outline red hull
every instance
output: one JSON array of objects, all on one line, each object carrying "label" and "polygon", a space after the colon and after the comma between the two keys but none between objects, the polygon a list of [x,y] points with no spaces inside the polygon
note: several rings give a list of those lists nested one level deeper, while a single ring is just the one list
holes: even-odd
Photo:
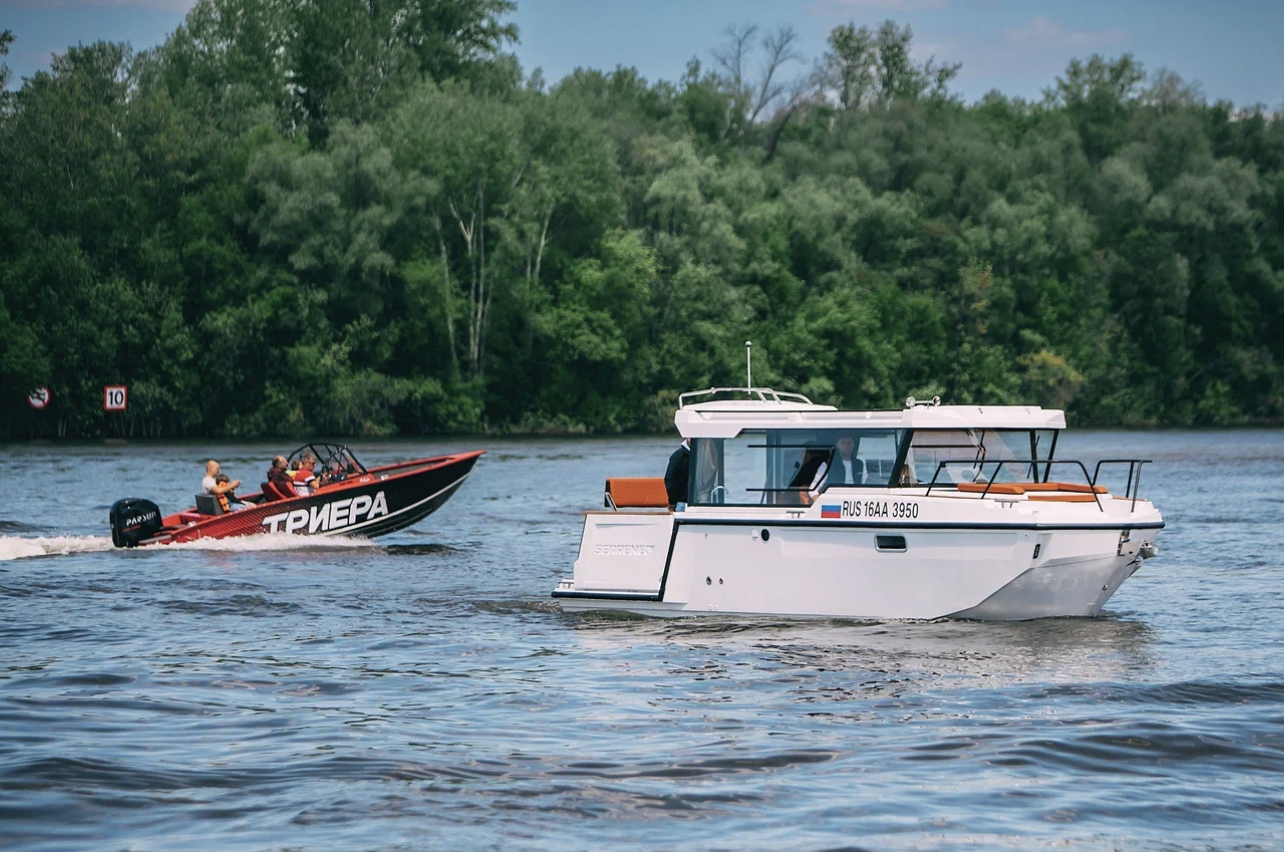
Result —
[{"label": "red hull", "polygon": [[359,476],[326,486],[313,494],[259,504],[260,494],[244,496],[251,508],[220,515],[199,514],[195,508],[165,516],[161,533],[142,544],[183,542],[206,538],[224,538],[276,532],[288,532],[301,535],[346,535],[377,536],[410,526],[440,507],[466,479],[483,450],[375,467]]}]

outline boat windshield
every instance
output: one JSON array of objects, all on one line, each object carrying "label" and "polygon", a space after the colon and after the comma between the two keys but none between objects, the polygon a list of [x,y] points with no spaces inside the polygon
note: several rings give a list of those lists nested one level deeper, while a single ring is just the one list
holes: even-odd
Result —
[{"label": "boat windshield", "polygon": [[317,461],[316,471],[319,475],[324,473],[332,482],[351,476],[366,474],[366,470],[347,446],[325,443],[309,443],[293,451],[288,457],[288,461],[300,460],[306,455],[312,455]]},{"label": "boat windshield", "polygon": [[905,430],[819,429],[746,430],[732,439],[693,439],[688,501],[691,505],[801,505],[809,501],[805,497],[833,487],[889,487]]},{"label": "boat windshield", "polygon": [[1046,477],[1046,466],[1037,463],[1051,460],[1055,444],[1055,430],[969,430],[917,430],[911,437],[906,458],[906,484],[927,484],[935,475],[937,483],[949,485],[964,482],[1010,482],[1033,481]]}]

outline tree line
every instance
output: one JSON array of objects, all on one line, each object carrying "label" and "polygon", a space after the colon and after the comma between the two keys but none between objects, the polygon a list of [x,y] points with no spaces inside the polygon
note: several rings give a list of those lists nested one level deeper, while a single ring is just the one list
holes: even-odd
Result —
[{"label": "tree line", "polygon": [[[0,102],[0,437],[122,435],[151,436],[370,435],[481,431],[614,431],[667,429],[679,391],[744,382],[744,340],[754,340],[755,381],[849,407],[896,408],[907,394],[959,403],[1034,403],[1065,408],[1075,424],[1228,424],[1284,421],[1284,120],[1264,107],[1213,103],[1170,71],[1147,75],[1133,57],[1077,59],[1033,101],[991,93],[970,104],[950,90],[959,65],[912,59],[910,28],[836,26],[821,59],[804,64],[791,28],[730,27],[707,65],[693,58],[681,80],[648,82],[633,69],[578,70],[552,85],[516,63],[509,0],[201,0],[163,45],[142,52],[109,41],[69,48]],[[129,385],[127,413],[102,412],[102,386]],[[52,391],[43,412],[25,403],[37,385]]]}]

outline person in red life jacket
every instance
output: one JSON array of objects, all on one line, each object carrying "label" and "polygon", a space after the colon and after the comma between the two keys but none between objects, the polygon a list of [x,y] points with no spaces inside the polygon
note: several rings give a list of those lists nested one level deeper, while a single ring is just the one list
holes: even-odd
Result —
[{"label": "person in red life jacket", "polygon": [[296,497],[297,493],[289,476],[287,468],[287,459],[283,456],[277,454],[273,459],[267,475],[268,485],[277,492],[282,499]]},{"label": "person in red life jacket", "polygon": [[231,484],[227,474],[219,473],[215,478],[217,486],[223,486],[224,490],[215,490],[214,495],[224,513],[245,509],[249,506],[239,499],[232,490],[236,486]]}]

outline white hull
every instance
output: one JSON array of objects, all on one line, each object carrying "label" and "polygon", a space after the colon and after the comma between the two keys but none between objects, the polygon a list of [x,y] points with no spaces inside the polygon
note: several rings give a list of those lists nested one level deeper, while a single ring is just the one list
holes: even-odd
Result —
[{"label": "white hull", "polygon": [[[821,519],[819,505],[787,512],[708,507],[677,513],[588,513],[574,576],[553,593],[565,611],[618,610],[650,615],[765,614],[797,618],[932,619],[947,617],[1012,620],[1062,616],[1094,616],[1142,562],[1163,522],[1150,503],[1104,497],[1097,503],[1039,504],[951,495],[923,497],[921,490],[911,496],[921,509],[917,521],[849,521]],[[904,549],[879,548],[879,536],[904,537]],[[889,490],[878,497],[895,501],[912,495]]]}]

